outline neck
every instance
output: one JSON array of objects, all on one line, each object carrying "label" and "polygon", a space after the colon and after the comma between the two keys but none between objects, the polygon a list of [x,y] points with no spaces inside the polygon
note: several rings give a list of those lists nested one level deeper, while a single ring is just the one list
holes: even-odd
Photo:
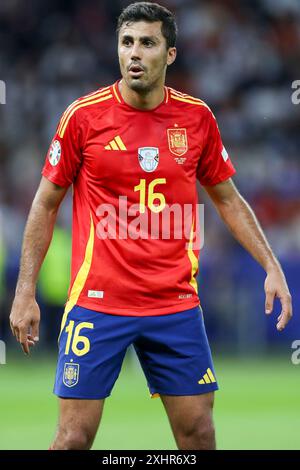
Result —
[{"label": "neck", "polygon": [[155,88],[149,92],[143,93],[139,93],[135,91],[128,87],[124,79],[119,82],[119,90],[122,97],[125,102],[126,103],[135,108],[145,110],[150,110],[156,108],[164,99],[164,86],[163,84]]}]

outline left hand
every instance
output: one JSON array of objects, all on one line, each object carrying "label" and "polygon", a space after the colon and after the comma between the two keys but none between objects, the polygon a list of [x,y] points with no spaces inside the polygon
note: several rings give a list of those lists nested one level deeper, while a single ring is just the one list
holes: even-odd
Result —
[{"label": "left hand", "polygon": [[282,331],[290,320],[292,316],[292,300],[291,296],[284,274],[280,268],[274,268],[268,272],[266,277],[264,286],[266,295],[265,310],[265,314],[271,314],[273,309],[274,298],[276,297],[280,299],[281,304],[282,308],[281,313],[277,319],[278,321],[276,327],[278,331]]}]

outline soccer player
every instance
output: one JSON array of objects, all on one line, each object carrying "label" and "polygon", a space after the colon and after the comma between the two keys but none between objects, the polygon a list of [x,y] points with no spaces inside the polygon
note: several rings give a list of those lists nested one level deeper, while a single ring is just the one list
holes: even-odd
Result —
[{"label": "soccer player", "polygon": [[200,181],[215,205],[218,212],[235,237],[265,269],[266,314],[271,313],[275,296],[280,298],[282,309],[277,325],[279,332],[285,327],[292,314],[291,298],[284,274],[248,204],[239,193],[231,178],[236,172],[223,145],[215,118],[211,110],[202,100],[165,86],[166,70],[176,59],[176,23],[172,13],[158,4],[141,2],[127,6],[118,19],[118,54],[122,79],[77,100],[67,108],[60,120],[42,171],[42,178],[31,208],[24,234],[20,271],[10,321],[13,333],[26,354],[38,340],[40,313],[35,297],[35,288],[39,270],[50,243],[57,212],[69,186],[73,184],[73,235],[71,281],[59,338],[59,353],[54,392],[60,398],[59,426],[51,449],[90,449],[100,422],[105,398],[109,396],[118,377],[127,347],[133,344],[147,380],[151,396],[160,397],[166,410],[178,449],[212,449],[216,447],[212,415],[214,392],[218,388],[198,295],[196,277],[198,269],[199,242],[195,238],[198,227],[196,180]]}]

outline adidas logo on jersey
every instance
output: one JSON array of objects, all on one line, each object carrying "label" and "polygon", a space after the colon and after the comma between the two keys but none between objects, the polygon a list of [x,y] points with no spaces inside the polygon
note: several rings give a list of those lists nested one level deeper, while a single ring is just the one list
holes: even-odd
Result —
[{"label": "adidas logo on jersey", "polygon": [[216,380],[210,368],[208,368],[206,373],[204,374],[202,379],[197,382],[200,384],[206,384],[215,383],[216,381]]},{"label": "adidas logo on jersey", "polygon": [[105,149],[108,150],[123,150],[121,151],[127,150],[127,149],[122,140],[120,136],[116,136],[113,140],[110,141],[108,145],[105,146]]}]

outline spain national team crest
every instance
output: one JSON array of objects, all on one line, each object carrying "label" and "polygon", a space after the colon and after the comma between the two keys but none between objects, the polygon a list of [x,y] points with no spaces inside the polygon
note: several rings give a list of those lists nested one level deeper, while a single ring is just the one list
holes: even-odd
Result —
[{"label": "spain national team crest", "polygon": [[182,156],[186,153],[188,149],[188,145],[186,129],[184,128],[170,128],[172,129],[167,129],[168,140],[169,150],[174,154],[178,156]]},{"label": "spain national team crest", "polygon": [[65,363],[64,367],[63,382],[67,387],[71,387],[75,386],[78,382],[79,378],[79,364],[73,363]]},{"label": "spain national team crest", "polygon": [[138,159],[141,167],[144,171],[148,172],[152,172],[157,168],[159,161],[159,149],[154,147],[141,147],[143,148],[138,148]]}]

